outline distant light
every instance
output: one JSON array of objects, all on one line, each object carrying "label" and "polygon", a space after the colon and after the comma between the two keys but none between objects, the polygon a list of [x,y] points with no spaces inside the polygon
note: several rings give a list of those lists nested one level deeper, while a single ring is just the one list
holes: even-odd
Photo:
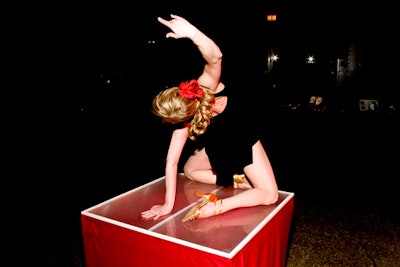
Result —
[{"label": "distant light", "polygon": [[315,63],[315,59],[314,56],[308,56],[306,63],[308,64],[312,64]]},{"label": "distant light", "polygon": [[360,111],[377,111],[379,100],[377,99],[360,99],[359,102],[359,107]]},{"label": "distant light", "polygon": [[271,14],[267,15],[267,20],[270,21],[276,21],[277,19],[277,15],[275,14]]}]

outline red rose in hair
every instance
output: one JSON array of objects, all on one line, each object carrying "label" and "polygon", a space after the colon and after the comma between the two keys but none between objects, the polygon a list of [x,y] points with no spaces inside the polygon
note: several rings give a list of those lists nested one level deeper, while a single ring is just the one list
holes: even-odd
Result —
[{"label": "red rose in hair", "polygon": [[180,89],[178,92],[180,95],[186,98],[191,99],[195,99],[198,97],[200,98],[204,96],[204,92],[203,89],[201,89],[197,81],[198,80],[192,79],[189,83],[187,82],[182,82],[179,87]]}]

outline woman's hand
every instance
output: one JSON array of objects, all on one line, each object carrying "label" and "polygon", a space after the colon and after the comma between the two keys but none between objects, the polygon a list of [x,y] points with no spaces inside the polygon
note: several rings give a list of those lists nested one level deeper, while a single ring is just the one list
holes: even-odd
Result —
[{"label": "woman's hand", "polygon": [[197,29],[196,27],[195,27],[185,19],[179,16],[171,14],[171,20],[166,20],[160,17],[158,17],[158,21],[172,30],[173,31],[166,34],[166,38],[170,38],[171,37],[176,39],[183,38],[192,38],[195,33]]},{"label": "woman's hand", "polygon": [[165,204],[163,205],[156,205],[152,206],[150,210],[144,211],[141,214],[144,219],[148,219],[152,218],[155,220],[164,215],[169,214],[172,210],[173,209]]}]

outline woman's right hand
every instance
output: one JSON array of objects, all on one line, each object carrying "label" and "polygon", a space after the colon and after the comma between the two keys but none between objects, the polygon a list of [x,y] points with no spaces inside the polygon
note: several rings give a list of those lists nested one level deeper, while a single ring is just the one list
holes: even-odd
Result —
[{"label": "woman's right hand", "polygon": [[176,39],[183,38],[191,38],[195,33],[197,29],[196,27],[195,27],[185,19],[179,16],[171,14],[171,20],[166,20],[160,17],[158,17],[158,21],[172,30],[173,31],[166,34],[166,38],[170,38],[171,37]]},{"label": "woman's right hand", "polygon": [[141,212],[141,214],[144,219],[148,219],[152,218],[155,220],[164,215],[165,215],[169,214],[172,210],[173,209],[165,204],[161,205],[156,205],[152,206],[150,210],[145,211]]}]

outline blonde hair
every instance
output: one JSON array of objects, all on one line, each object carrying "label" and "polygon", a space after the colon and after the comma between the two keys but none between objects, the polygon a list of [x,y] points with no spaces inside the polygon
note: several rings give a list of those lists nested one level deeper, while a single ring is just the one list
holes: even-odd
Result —
[{"label": "blonde hair", "polygon": [[212,114],[211,109],[213,102],[214,104],[215,96],[206,88],[202,87],[204,94],[203,98],[189,99],[177,93],[181,89],[178,87],[172,87],[162,91],[152,100],[152,113],[162,119],[162,122],[176,124],[184,122],[188,122],[188,137],[193,140],[198,136],[204,133],[211,121]]}]

